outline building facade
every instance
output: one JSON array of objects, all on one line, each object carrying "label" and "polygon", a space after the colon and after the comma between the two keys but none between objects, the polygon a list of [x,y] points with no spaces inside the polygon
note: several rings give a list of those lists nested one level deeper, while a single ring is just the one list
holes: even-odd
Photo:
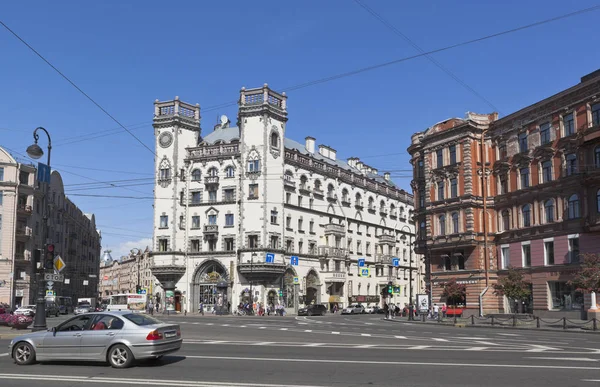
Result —
[{"label": "building facade", "polygon": [[[440,189],[438,171],[448,168],[437,162],[438,154],[451,155],[452,149],[437,142],[432,130],[415,134],[410,148],[415,178],[413,185],[417,199],[417,216],[419,220],[419,246],[427,249],[432,284],[439,278],[455,277],[467,284],[466,307],[477,305],[476,291],[490,286],[511,267],[518,268],[532,285],[532,297],[520,307],[539,316],[552,315],[579,318],[589,306],[589,298],[568,284],[579,269],[580,253],[597,253],[600,245],[600,178],[600,70],[582,78],[579,84],[500,119],[493,117],[480,131],[478,155],[464,153],[456,159],[456,165],[465,164],[471,167],[457,169],[456,179],[470,185],[479,202],[467,202],[461,199],[461,204],[474,215],[471,221],[478,236],[487,241],[489,262],[486,269],[485,254],[478,255],[483,262],[478,269],[486,271],[487,283],[483,284],[481,278],[474,279],[468,266],[457,271],[448,263],[448,253],[439,254],[440,240],[445,241],[440,225],[445,221],[437,209]],[[514,305],[505,298],[494,296],[489,287],[483,301],[485,312],[516,310]],[[456,138],[471,137],[472,125],[453,125],[447,136]],[[433,300],[439,300],[440,290],[433,285]],[[456,239],[453,218],[449,218],[451,223],[452,238]],[[422,200],[418,197],[422,186],[426,190]],[[424,165],[421,173],[421,159],[424,155]]]},{"label": "building facade", "polygon": [[109,295],[124,293],[136,293],[137,287],[146,290],[147,294],[153,294],[154,282],[154,278],[149,267],[151,262],[149,250],[147,246],[145,250],[137,249],[132,249],[129,255],[121,257],[115,260],[110,255],[110,251],[105,251],[100,267],[99,280],[99,298],[108,298]]},{"label": "building facade", "polygon": [[[35,303],[39,281],[36,277],[39,265],[35,260],[35,250],[40,250],[40,256],[43,260],[44,241],[43,236],[43,193],[38,187],[36,166],[18,163],[8,152],[0,147],[0,301],[12,306]],[[97,293],[100,247],[100,235],[95,226],[94,214],[85,214],[65,196],[62,178],[57,171],[52,171],[47,197],[48,209],[48,239],[55,247],[55,254],[60,255],[66,265],[62,273],[65,277],[65,283],[55,283],[53,289],[58,296],[73,297],[95,297]]]},{"label": "building facade", "polygon": [[228,305],[250,302],[266,304],[282,304],[291,312],[301,305],[313,303],[343,306],[350,303],[379,304],[381,289],[391,281],[398,291],[390,300],[397,304],[408,303],[411,287],[414,294],[421,292],[422,261],[412,250],[415,232],[411,218],[413,209],[412,196],[394,185],[389,174],[380,175],[378,171],[355,158],[344,161],[338,159],[333,148],[323,145],[316,147],[316,140],[308,136],[303,144],[285,138],[287,119],[287,96],[265,87],[241,91],[236,127],[224,115],[211,133],[200,136],[200,108],[177,100],[155,103],[156,171],[154,238],[152,271],[164,289],[167,309],[196,311],[200,302],[219,311],[226,311]]}]

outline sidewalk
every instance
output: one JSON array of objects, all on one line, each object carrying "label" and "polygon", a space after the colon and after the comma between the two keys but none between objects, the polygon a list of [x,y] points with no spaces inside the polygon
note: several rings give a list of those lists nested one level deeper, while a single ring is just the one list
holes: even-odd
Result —
[{"label": "sidewalk", "polygon": [[17,330],[10,327],[4,326],[0,326],[0,340],[12,339],[13,338],[24,334],[31,333],[30,329]]},{"label": "sidewalk", "polygon": [[393,323],[404,323],[430,325],[435,325],[452,326],[464,328],[485,328],[508,329],[522,330],[575,332],[580,333],[600,333],[600,320],[575,320],[562,318],[558,319],[526,318],[519,316],[505,318],[483,317],[473,317],[457,318],[449,317],[438,320],[427,320],[423,321],[421,316],[416,316],[414,321],[409,321],[407,317],[396,317],[382,320]]}]

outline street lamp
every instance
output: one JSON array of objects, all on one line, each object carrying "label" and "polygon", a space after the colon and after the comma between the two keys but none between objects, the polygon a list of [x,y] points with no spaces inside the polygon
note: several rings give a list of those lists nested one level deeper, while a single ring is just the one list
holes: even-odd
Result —
[{"label": "street lamp", "polygon": [[[410,229],[407,225],[404,225],[401,230],[402,232],[406,228],[408,229],[410,254],[409,261],[409,320],[414,320],[414,315],[413,292],[413,270],[412,266],[413,256],[413,235]],[[403,234],[402,239],[406,241],[406,234]]]},{"label": "street lamp", "polygon": [[[44,287],[45,281],[41,278],[42,273],[40,273],[40,277],[38,277],[38,297],[36,303],[36,310],[33,328],[33,331],[46,330],[47,328],[45,308]],[[26,151],[29,156],[34,159],[38,159],[42,157],[44,153],[42,149],[38,144],[39,135],[37,134],[38,130],[42,130],[46,134],[48,139],[47,154],[47,168],[50,169],[51,143],[51,138],[47,130],[42,127],[37,127],[33,133],[34,143],[28,147]],[[48,214],[47,193],[47,189],[49,182],[43,181],[43,233],[44,253],[47,254],[47,247],[50,243],[48,241],[49,237],[48,228]]]}]

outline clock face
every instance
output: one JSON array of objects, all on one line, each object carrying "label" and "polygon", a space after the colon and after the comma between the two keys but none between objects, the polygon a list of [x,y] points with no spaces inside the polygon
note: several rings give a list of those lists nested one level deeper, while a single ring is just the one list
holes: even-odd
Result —
[{"label": "clock face", "polygon": [[173,137],[171,133],[167,132],[163,132],[160,136],[159,139],[159,143],[161,147],[165,148],[169,147],[172,143],[173,141]]}]

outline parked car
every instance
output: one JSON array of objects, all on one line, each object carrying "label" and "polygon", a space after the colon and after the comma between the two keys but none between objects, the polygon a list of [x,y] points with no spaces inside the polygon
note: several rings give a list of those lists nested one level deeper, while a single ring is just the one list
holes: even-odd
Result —
[{"label": "parked car", "polygon": [[163,355],[178,351],[183,343],[179,324],[166,324],[148,315],[123,311],[116,312],[88,313],[74,317],[48,330],[31,333],[12,339],[8,347],[10,355],[17,365],[27,365],[39,361],[95,361],[108,362],[113,368],[125,368],[131,365],[135,360],[146,359],[160,359]]},{"label": "parked car", "polygon": [[25,305],[16,309],[14,313],[16,315],[22,315],[32,317],[36,316],[35,315],[36,309],[36,305]]},{"label": "parked car", "polygon": [[77,315],[88,313],[92,312],[92,308],[90,304],[86,303],[81,303],[77,305],[74,310],[74,314]]},{"label": "parked car", "polygon": [[58,306],[53,302],[47,302],[46,305],[46,317],[52,316],[59,317],[60,311]]},{"label": "parked car", "polygon": [[360,304],[355,304],[347,307],[342,310],[342,314],[360,314],[365,313],[365,307]]},{"label": "parked car", "polygon": [[377,313],[376,312],[377,306],[366,306],[365,309],[364,313],[371,314]]},{"label": "parked car", "polygon": [[298,310],[298,315],[301,316],[313,316],[317,315],[322,316],[326,314],[327,313],[327,309],[325,305],[321,304],[312,304]]}]

